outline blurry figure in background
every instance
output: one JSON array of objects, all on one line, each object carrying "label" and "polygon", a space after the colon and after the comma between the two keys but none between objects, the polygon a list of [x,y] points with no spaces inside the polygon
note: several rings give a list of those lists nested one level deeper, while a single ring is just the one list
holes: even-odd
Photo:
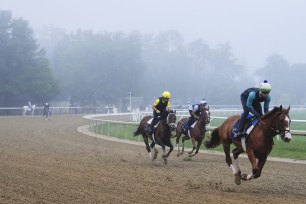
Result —
[{"label": "blurry figure in background", "polygon": [[116,113],[114,114],[118,113],[118,111],[115,105],[113,105],[113,113]]},{"label": "blurry figure in background", "polygon": [[149,123],[145,130],[150,134],[152,134],[154,129],[154,127],[162,118],[167,116],[167,113],[169,113],[171,108],[170,101],[171,95],[169,91],[164,91],[162,94],[162,96],[156,99],[156,100],[152,106],[153,112],[153,119],[150,125]]},{"label": "blurry figure in background", "polygon": [[51,117],[51,113],[50,108],[48,103],[46,102],[43,106],[43,115],[44,119],[49,119]]},{"label": "blurry figure in background", "polygon": [[190,116],[188,121],[186,125],[182,127],[185,134],[186,133],[187,133],[193,123],[198,119],[199,119],[199,117],[201,113],[201,107],[203,106],[207,106],[208,103],[207,102],[205,99],[202,99],[199,104],[196,104],[189,106],[189,112]]},{"label": "blurry figure in background", "polygon": [[29,112],[32,112],[33,111],[33,107],[32,106],[31,101],[28,101],[28,104]]},{"label": "blurry figure in background", "polygon": [[269,110],[269,104],[271,100],[271,96],[269,94],[271,90],[271,86],[266,79],[264,82],[260,83],[260,87],[258,88],[249,88],[244,91],[240,96],[243,109],[243,112],[239,121],[239,123],[236,129],[235,128],[233,129],[234,137],[244,134],[244,127],[246,119],[250,111],[255,117],[260,118],[263,114],[262,109],[261,102],[264,102],[264,107],[263,105],[264,113],[267,113]]}]

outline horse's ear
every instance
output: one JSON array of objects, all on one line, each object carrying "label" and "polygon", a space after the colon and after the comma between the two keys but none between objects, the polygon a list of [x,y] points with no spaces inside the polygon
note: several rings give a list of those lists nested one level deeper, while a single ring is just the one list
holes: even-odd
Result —
[{"label": "horse's ear", "polygon": [[289,107],[287,109],[289,112],[290,108],[290,104]]}]

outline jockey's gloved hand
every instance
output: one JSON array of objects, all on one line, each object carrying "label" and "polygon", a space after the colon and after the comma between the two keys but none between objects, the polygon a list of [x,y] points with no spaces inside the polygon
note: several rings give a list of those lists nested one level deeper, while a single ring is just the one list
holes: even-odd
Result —
[{"label": "jockey's gloved hand", "polygon": [[159,115],[160,111],[161,110],[156,110],[156,114],[157,112]]}]

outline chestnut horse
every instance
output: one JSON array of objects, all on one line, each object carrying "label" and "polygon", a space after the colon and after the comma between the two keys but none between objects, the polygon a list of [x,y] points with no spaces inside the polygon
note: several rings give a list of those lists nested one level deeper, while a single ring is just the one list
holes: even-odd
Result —
[{"label": "chestnut horse", "polygon": [[[151,134],[145,131],[146,128],[148,124],[148,121],[153,117],[151,116],[147,116],[142,119],[136,131],[135,133],[134,131],[134,136],[140,135],[140,133],[143,137],[146,148],[149,154],[152,161],[157,158],[157,154],[158,152],[156,148],[155,149],[155,144],[157,144],[161,146],[163,150],[163,154],[162,156],[164,160],[164,163],[167,164],[167,159],[172,151],[173,151],[173,146],[171,142],[172,131],[175,129],[176,116],[175,112],[171,111],[170,112],[166,112],[165,116],[163,116],[157,124],[155,129],[154,130],[153,134]],[[170,148],[167,154],[165,152],[165,148],[166,146]],[[149,138],[152,142],[149,146]],[[155,151],[153,156],[151,150]]]},{"label": "chestnut horse", "polygon": [[[185,141],[190,139],[191,137],[193,148],[192,150],[188,152],[190,158],[191,157],[192,157],[198,153],[201,145],[205,136],[206,128],[206,123],[207,125],[210,121],[210,116],[209,107],[202,106],[200,113],[201,111],[201,113],[198,120],[196,122],[193,128],[192,126],[189,131],[182,138],[182,150],[180,151],[179,141],[181,136],[183,132],[182,127],[186,122],[189,118],[184,118],[179,121],[177,125],[176,132],[176,141],[177,151],[177,156],[183,155],[184,151],[184,143]],[[197,145],[195,144],[197,141]]]},{"label": "chestnut horse", "polygon": [[[230,117],[225,120],[222,125],[212,131],[211,137],[210,141],[205,141],[206,148],[214,148],[222,143],[224,151],[226,158],[226,162],[232,170],[235,177],[235,184],[240,185],[242,180],[249,180],[254,179],[260,177],[263,168],[267,159],[267,157],[271,151],[274,143],[273,140],[274,136],[279,134],[284,142],[290,142],[291,138],[290,127],[290,123],[291,121],[289,115],[290,105],[286,110],[281,106],[279,107],[274,107],[274,109],[268,112],[260,118],[257,124],[253,129],[248,136],[246,140],[246,153],[250,162],[252,166],[252,172],[249,174],[241,174],[241,170],[239,165],[238,156],[244,152],[240,140],[234,140],[229,137],[231,133],[234,125],[236,123],[240,116],[236,115]],[[232,152],[234,160],[234,166],[230,155],[230,146],[232,142],[236,147]],[[258,162],[256,161],[258,158]]]}]

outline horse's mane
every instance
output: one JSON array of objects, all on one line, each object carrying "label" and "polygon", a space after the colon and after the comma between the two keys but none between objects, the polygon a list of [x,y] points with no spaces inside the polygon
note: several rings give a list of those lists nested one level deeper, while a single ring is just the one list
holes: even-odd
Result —
[{"label": "horse's mane", "polygon": [[263,115],[261,119],[264,120],[271,117],[273,115],[277,112],[278,112],[283,108],[281,107],[274,107],[272,110]]}]

